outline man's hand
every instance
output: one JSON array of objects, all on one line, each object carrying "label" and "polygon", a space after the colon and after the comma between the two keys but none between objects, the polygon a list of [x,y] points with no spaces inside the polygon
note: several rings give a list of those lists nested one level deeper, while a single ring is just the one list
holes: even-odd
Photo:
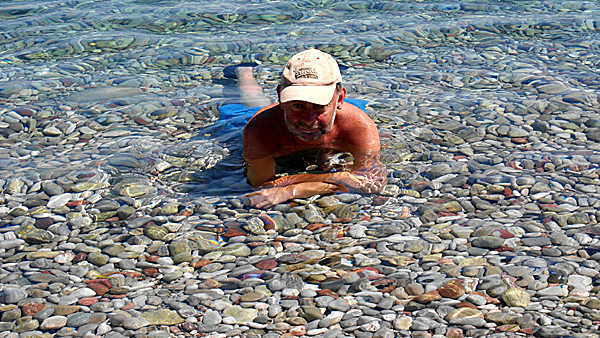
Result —
[{"label": "man's hand", "polygon": [[260,208],[264,208],[284,202],[290,199],[294,198],[293,193],[293,186],[286,186],[280,187],[267,188],[254,192],[247,194],[246,196],[248,199],[248,204],[253,207]]}]

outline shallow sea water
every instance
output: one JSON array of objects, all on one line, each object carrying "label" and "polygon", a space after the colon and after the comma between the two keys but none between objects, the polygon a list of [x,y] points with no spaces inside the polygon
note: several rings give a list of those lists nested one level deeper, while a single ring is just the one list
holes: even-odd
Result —
[{"label": "shallow sea water", "polygon": [[[67,1],[0,1],[0,144],[4,149],[0,157],[0,177],[25,176],[43,171],[99,169],[116,184],[120,179],[149,178],[167,192],[202,194],[235,194],[250,191],[241,173],[241,119],[219,119],[217,106],[236,102],[235,82],[223,76],[223,67],[243,62],[257,62],[255,73],[267,96],[274,100],[279,73],[289,56],[313,46],[332,54],[345,69],[343,75],[350,97],[369,100],[368,110],[380,129],[383,146],[383,159],[390,169],[403,172],[408,159],[416,172],[439,152],[457,157],[484,155],[493,160],[498,149],[473,147],[474,155],[449,139],[414,139],[426,129],[436,129],[439,137],[468,125],[529,125],[543,113],[559,114],[574,112],[592,119],[598,112],[599,21],[600,5],[592,1],[315,1],[109,1],[75,0]],[[524,152],[516,157],[537,159],[556,154],[590,156],[597,151],[579,143],[576,132],[563,135],[564,143]],[[503,152],[520,152],[506,148]]]}]

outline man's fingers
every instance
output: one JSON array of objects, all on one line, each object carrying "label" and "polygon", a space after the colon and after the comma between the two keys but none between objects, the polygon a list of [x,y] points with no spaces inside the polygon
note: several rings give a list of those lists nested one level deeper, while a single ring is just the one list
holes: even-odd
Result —
[{"label": "man's fingers", "polygon": [[258,208],[262,208],[267,207],[273,205],[269,201],[260,190],[256,192],[253,192],[245,195],[245,199],[244,203],[247,205]]}]

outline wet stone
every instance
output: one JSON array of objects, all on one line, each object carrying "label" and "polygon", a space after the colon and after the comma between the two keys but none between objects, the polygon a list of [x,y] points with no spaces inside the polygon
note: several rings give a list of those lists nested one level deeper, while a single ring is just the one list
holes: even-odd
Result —
[{"label": "wet stone", "polygon": [[27,294],[24,290],[15,288],[7,288],[1,291],[0,292],[0,301],[1,303],[10,304],[15,304],[26,298],[27,298]]},{"label": "wet stone", "polygon": [[471,242],[473,246],[490,249],[496,249],[500,247],[504,244],[504,239],[500,237],[492,236],[484,236],[475,238],[472,242]]}]

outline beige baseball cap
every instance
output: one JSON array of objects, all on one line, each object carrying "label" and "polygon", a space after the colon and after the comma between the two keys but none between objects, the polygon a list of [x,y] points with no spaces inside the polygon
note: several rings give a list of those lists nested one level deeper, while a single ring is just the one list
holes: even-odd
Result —
[{"label": "beige baseball cap", "polygon": [[340,70],[338,65],[334,58],[330,55],[314,48],[310,48],[291,57],[281,75],[280,84],[280,102],[283,103],[296,100],[310,102],[315,104],[324,105],[328,104],[331,100],[335,91],[336,84],[342,81]]}]

